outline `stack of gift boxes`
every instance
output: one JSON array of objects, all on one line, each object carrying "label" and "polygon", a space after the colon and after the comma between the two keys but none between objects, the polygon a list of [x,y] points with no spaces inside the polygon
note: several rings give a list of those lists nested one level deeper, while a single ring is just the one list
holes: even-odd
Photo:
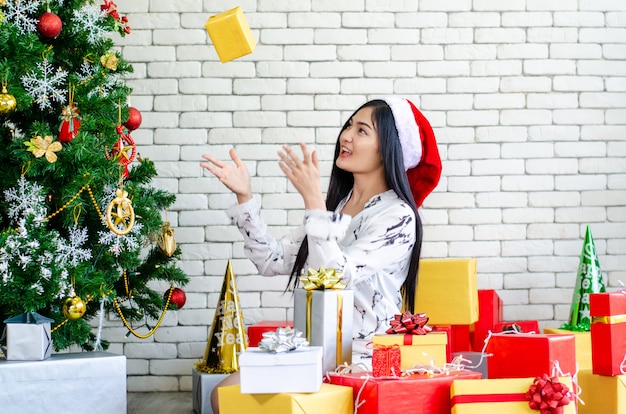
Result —
[{"label": "stack of gift boxes", "polygon": [[626,291],[607,293],[596,293],[590,295],[590,311],[592,319],[590,335],[591,339],[591,369],[581,369],[578,374],[578,383],[582,391],[581,395],[585,404],[579,406],[579,414],[586,414],[598,413],[607,414],[622,414],[626,412]]},{"label": "stack of gift boxes", "polygon": [[[427,414],[554,413],[572,414],[581,413],[626,414],[626,306],[626,294],[621,292],[591,294],[592,331],[584,333],[548,329],[541,333],[537,321],[503,321],[502,300],[494,290],[478,290],[476,283],[476,261],[472,259],[422,260],[416,301],[419,312],[394,315],[386,334],[374,336],[371,344],[373,353],[371,370],[351,361],[352,292],[341,288],[301,289],[295,293],[294,321],[263,322],[249,327],[250,346],[240,357],[241,385],[220,388],[220,412],[225,414],[245,412],[249,414],[265,412],[288,413],[387,413],[418,412]],[[292,326],[309,342],[310,347],[282,353],[263,352],[256,346],[265,333]]]}]

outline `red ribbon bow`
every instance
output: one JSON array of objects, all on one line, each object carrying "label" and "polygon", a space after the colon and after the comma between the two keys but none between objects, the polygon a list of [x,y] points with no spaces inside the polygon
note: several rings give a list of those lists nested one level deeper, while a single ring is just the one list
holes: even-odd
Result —
[{"label": "red ribbon bow", "polygon": [[429,319],[425,313],[413,314],[409,312],[405,312],[402,314],[398,314],[394,315],[394,319],[390,321],[390,328],[385,332],[388,334],[401,334],[424,335],[432,331],[431,327],[427,325]]},{"label": "red ribbon bow", "polygon": [[557,377],[549,377],[546,373],[542,376],[536,377],[525,396],[526,400],[529,401],[530,409],[539,410],[541,414],[561,414],[565,411],[563,407],[571,402],[571,394],[568,388],[565,384],[560,383]]}]

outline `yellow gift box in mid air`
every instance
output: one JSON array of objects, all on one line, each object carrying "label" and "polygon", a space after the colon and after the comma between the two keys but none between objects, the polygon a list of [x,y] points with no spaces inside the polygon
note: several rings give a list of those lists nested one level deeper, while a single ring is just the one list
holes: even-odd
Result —
[{"label": "yellow gift box in mid air", "polygon": [[[324,383],[317,393],[289,393],[267,394],[242,394],[239,385],[227,386],[218,388],[219,402],[219,413],[224,414],[264,414],[269,413],[292,414],[353,414],[353,391],[352,387]],[[272,381],[272,378],[267,378],[267,381]]]},{"label": "yellow gift box in mid air", "polygon": [[476,258],[453,258],[448,259],[420,259],[416,297],[415,313],[424,313],[428,316],[430,325],[469,325],[479,320],[479,314],[476,263]]},{"label": "yellow gift box in mid air", "polygon": [[252,53],[256,45],[256,41],[254,38],[240,6],[216,15],[209,17],[205,25],[207,31],[212,41],[221,62],[225,63],[246,55]]}]

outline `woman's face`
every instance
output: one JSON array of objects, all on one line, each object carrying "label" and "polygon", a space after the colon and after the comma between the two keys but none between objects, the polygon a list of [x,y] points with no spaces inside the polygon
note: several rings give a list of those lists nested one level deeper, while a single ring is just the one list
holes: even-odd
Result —
[{"label": "woman's face", "polygon": [[354,174],[363,173],[370,173],[374,172],[379,173],[382,169],[382,160],[379,149],[379,139],[377,129],[373,121],[373,107],[365,107],[361,109],[349,120],[348,125],[341,133],[339,137],[340,151],[336,163],[337,167]]}]

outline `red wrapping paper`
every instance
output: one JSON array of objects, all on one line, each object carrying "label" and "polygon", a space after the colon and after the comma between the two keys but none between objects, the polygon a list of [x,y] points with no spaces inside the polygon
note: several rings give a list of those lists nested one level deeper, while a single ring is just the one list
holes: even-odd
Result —
[{"label": "red wrapping paper", "polygon": [[514,325],[520,332],[525,333],[540,333],[538,322],[537,320],[524,320],[522,321],[510,321],[498,323],[494,326],[493,332],[496,333],[513,330]]},{"label": "red wrapping paper", "polygon": [[482,350],[485,338],[487,338],[489,330],[493,331],[495,324],[503,321],[503,303],[499,296],[495,290],[478,290],[479,320],[473,324],[473,331],[471,335],[473,350],[478,351]]},{"label": "red wrapping paper", "polygon": [[433,376],[416,374],[396,379],[384,379],[368,377],[363,373],[339,374],[329,374],[329,380],[333,384],[353,387],[353,397],[358,407],[358,414],[386,414],[409,413],[432,414],[450,414],[450,390],[453,379],[481,379],[481,373],[466,371],[460,371],[450,375],[439,375]]},{"label": "red wrapping paper", "polygon": [[[473,349],[471,338],[470,325],[452,325],[453,333],[453,341],[452,352],[463,352],[472,351]],[[482,345],[481,347],[478,351],[482,350]]]},{"label": "red wrapping paper", "polygon": [[277,328],[281,328],[288,327],[293,328],[293,321],[283,320],[264,320],[256,323],[248,327],[248,331],[249,347],[257,347],[259,343],[263,338],[263,333],[265,332],[276,331]]},{"label": "red wrapping paper", "polygon": [[590,313],[592,318],[591,329],[592,367],[593,374],[612,376],[621,375],[621,364],[626,354],[626,294],[619,292],[599,293],[590,295]]},{"label": "red wrapping paper", "polygon": [[556,360],[563,373],[573,375],[576,371],[575,346],[575,335],[563,334],[522,334],[493,334],[488,342],[486,353],[493,354],[488,360],[488,375],[490,379],[507,378],[521,378],[541,376],[545,373],[551,373]]},{"label": "red wrapping paper", "polygon": [[374,344],[372,362],[372,373],[374,377],[401,376],[401,351],[398,345],[385,346],[385,345]]}]

